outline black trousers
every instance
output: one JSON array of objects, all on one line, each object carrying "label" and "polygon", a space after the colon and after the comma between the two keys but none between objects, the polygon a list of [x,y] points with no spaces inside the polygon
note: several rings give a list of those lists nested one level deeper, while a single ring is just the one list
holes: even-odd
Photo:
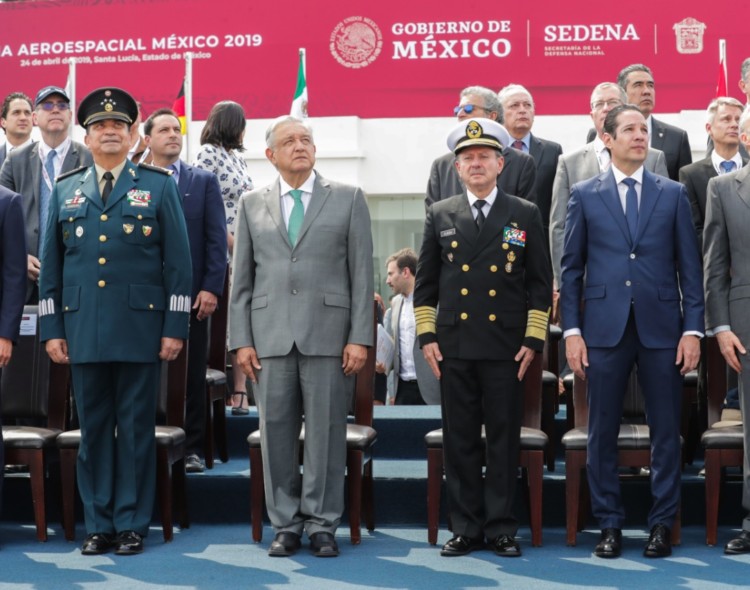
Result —
[{"label": "black trousers", "polygon": [[190,317],[187,377],[186,406],[185,428],[186,434],[186,454],[192,454],[203,455],[205,432],[206,408],[206,372],[208,352],[208,332],[209,320],[204,318],[201,322],[197,320],[197,310],[193,310]]},{"label": "black trousers", "polygon": [[395,405],[426,405],[421,395],[417,380],[405,381],[399,378],[395,398]]},{"label": "black trousers", "polygon": [[[454,534],[476,538],[485,537],[490,540],[500,535],[516,535],[518,524],[512,513],[517,480],[523,401],[523,384],[516,379],[519,365],[516,361],[446,359],[441,364],[442,417],[447,497]],[[482,443],[481,428],[485,425],[487,444]],[[482,476],[486,456],[486,471]]]}]

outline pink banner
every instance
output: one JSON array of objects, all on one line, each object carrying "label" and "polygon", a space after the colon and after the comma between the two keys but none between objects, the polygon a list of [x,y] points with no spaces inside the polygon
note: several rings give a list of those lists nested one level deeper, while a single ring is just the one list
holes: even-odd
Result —
[{"label": "pink banner", "polygon": [[0,4],[0,96],[19,89],[31,95],[47,84],[66,85],[68,56],[77,59],[78,98],[97,86],[112,85],[127,89],[143,102],[146,112],[172,103],[182,84],[185,51],[194,52],[194,119],[204,120],[212,104],[231,98],[244,105],[248,118],[266,118],[288,113],[295,89],[299,47],[306,48],[310,116],[356,116],[367,118],[451,116],[460,88],[478,83],[496,89],[514,81],[532,90],[539,114],[579,114],[587,112],[590,91],[598,82],[614,80],[620,68],[637,61],[651,66],[656,80],[656,111],[665,112],[705,108],[715,94],[719,39],[727,39],[729,93],[742,99],[737,84],[740,62],[750,54],[746,39],[747,18],[731,18],[711,5],[669,0],[589,5],[547,0],[532,4],[485,4],[477,11],[468,4],[417,0],[410,2],[317,2],[290,0],[282,3],[229,0],[50,0]]}]

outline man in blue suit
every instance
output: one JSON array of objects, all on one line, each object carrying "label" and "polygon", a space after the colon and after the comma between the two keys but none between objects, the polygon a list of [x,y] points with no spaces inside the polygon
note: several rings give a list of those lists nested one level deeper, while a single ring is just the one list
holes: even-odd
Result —
[{"label": "man in blue suit", "polygon": [[[18,337],[22,313],[26,297],[26,260],[25,235],[23,219],[22,196],[0,186],[0,369],[8,364],[12,354],[13,345]],[[1,428],[0,431],[0,466],[4,465],[4,448]],[[2,506],[2,473],[0,473],[0,506]]]},{"label": "man in blue suit", "polygon": [[152,164],[172,171],[181,196],[190,246],[193,276],[191,295],[193,302],[191,314],[189,336],[186,403],[186,472],[203,472],[204,466],[201,457],[204,446],[206,405],[205,387],[208,335],[208,319],[216,309],[218,300],[222,295],[227,262],[226,220],[218,180],[213,173],[187,165],[179,159],[182,148],[181,125],[176,113],[170,109],[158,109],[144,123],[144,141],[152,154]]},{"label": "man in blue suit", "polygon": [[624,516],[618,478],[617,443],[625,387],[634,364],[638,365],[638,376],[644,395],[652,448],[651,483],[654,502],[649,515],[650,537],[643,554],[647,557],[663,557],[671,554],[670,532],[678,509],[680,493],[680,419],[682,376],[697,366],[703,327],[704,306],[701,261],[685,186],[643,170],[648,147],[648,128],[640,109],[631,105],[615,107],[605,118],[603,139],[611,155],[612,166],[608,172],[573,186],[567,214],[562,269],[561,307],[568,362],[577,377],[588,380],[589,428],[587,468],[593,511],[603,532],[594,553],[600,557],[618,557],[621,551],[621,532]]}]

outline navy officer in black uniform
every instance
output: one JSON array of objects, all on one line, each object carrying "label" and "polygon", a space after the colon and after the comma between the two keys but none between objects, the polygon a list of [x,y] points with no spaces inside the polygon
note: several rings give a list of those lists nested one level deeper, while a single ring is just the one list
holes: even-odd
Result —
[{"label": "navy officer in black uniform", "polygon": [[[466,191],[433,204],[427,212],[422,246],[417,268],[414,301],[417,334],[426,359],[441,382],[442,412],[447,496],[454,536],[442,547],[441,556],[465,555],[486,545],[499,556],[512,557],[522,555],[515,537],[518,524],[512,513],[516,485],[523,401],[522,377],[536,354],[541,352],[545,341],[552,293],[551,270],[541,215],[536,205],[499,190],[495,181],[503,166],[502,150],[509,140],[507,131],[494,120],[472,119],[462,121],[448,136],[448,146],[456,155],[455,164]],[[487,449],[481,440],[482,423],[486,427]],[[482,475],[486,451],[485,479]]]},{"label": "navy officer in black uniform", "polygon": [[71,364],[74,393],[81,431],[77,474],[87,533],[81,552],[87,555],[103,553],[111,549],[124,555],[142,552],[152,513],[156,480],[155,420],[161,360],[175,360],[187,338],[191,303],[191,265],[186,228],[176,185],[167,170],[129,163],[130,129],[138,114],[136,102],[125,90],[101,87],[84,98],[77,112],[78,121],[86,130],[85,143],[92,153],[95,164],[59,176],[51,197],[40,284],[40,311],[41,335],[52,361]]}]

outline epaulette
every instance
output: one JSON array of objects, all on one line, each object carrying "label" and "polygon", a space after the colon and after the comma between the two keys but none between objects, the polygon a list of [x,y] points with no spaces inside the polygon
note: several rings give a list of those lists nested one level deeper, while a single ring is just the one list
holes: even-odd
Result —
[{"label": "epaulette", "polygon": [[73,175],[81,172],[89,168],[89,166],[83,166],[76,168],[67,172],[63,173],[55,178],[56,182]]},{"label": "epaulette", "polygon": [[137,165],[140,168],[146,169],[158,172],[169,176],[173,175],[173,171],[171,170],[156,166],[139,162]]}]

